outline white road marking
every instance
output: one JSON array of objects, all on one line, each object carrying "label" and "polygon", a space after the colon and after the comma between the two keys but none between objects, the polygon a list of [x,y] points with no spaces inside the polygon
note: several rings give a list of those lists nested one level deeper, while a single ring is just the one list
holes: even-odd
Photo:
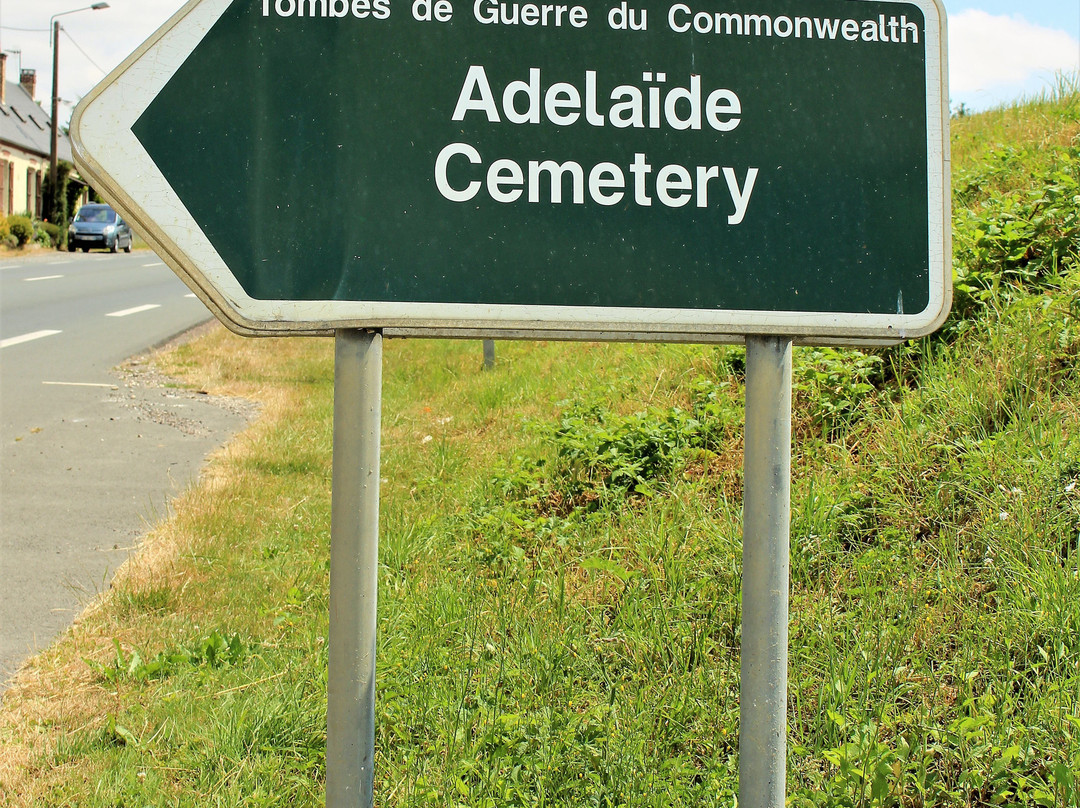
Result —
[{"label": "white road marking", "polygon": [[55,261],[48,262],[48,265],[62,265],[72,263],[70,259]]},{"label": "white road marking", "polygon": [[11,338],[0,340],[0,349],[39,339],[61,333],[59,330],[43,330],[34,332]]},{"label": "white road marking", "polygon": [[57,274],[55,275],[41,276],[23,279],[27,282],[41,281],[46,280],[59,279],[64,277],[63,275]]},{"label": "white road marking", "polygon": [[104,383],[89,383],[67,382],[43,381],[42,384],[48,386],[90,387],[93,388],[105,388],[113,390],[119,389],[116,385]]},{"label": "white road marking", "polygon": [[160,307],[160,304],[148,304],[127,309],[107,314],[108,317],[123,317],[155,309]]},{"label": "white road marking", "polygon": [[187,298],[197,298],[197,295],[193,293],[189,293],[184,296]]},{"label": "white road marking", "polygon": [[150,263],[141,265],[145,268],[146,267],[155,267],[162,266],[165,264],[162,262],[157,262],[153,263]]}]

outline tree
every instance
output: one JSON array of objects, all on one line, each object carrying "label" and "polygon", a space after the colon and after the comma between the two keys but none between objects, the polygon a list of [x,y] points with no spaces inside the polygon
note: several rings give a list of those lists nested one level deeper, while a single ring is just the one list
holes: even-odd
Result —
[{"label": "tree", "polygon": [[57,165],[57,175],[55,179],[50,174],[46,175],[44,185],[44,206],[47,220],[59,227],[58,248],[66,246],[67,229],[70,213],[70,209],[75,200],[71,198],[71,191],[74,186],[77,195],[78,185],[72,186],[69,181],[73,166],[69,161],[59,161]]}]

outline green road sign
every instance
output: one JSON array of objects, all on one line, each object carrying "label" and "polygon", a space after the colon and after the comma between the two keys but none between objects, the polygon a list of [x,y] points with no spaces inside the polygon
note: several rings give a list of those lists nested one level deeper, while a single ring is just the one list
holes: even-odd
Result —
[{"label": "green road sign", "polygon": [[944,15],[939,1],[763,0],[613,0],[552,3],[476,0],[194,0],[80,104],[72,124],[78,167],[145,232],[149,240],[224,321],[241,332],[310,333],[345,327],[376,327],[402,333],[717,340],[749,333],[782,333],[807,341],[894,340],[929,332],[945,318],[950,298],[947,108]]}]

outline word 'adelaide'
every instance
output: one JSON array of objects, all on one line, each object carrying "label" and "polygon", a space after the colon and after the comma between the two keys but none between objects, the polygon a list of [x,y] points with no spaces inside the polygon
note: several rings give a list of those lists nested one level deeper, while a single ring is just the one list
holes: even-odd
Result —
[{"label": "word 'adelaide'", "polygon": [[[706,209],[719,194],[710,186],[721,185],[734,208],[726,220],[733,226],[744,220],[759,170],[748,167],[741,183],[734,167],[715,165],[684,166],[670,163],[655,170],[643,152],[635,152],[629,163],[599,162],[588,168],[575,161],[533,160],[523,164],[507,158],[496,159],[478,173],[474,167],[485,163],[480,151],[471,144],[456,142],[442,148],[435,163],[435,185],[444,199],[460,203],[472,201],[483,188],[494,202],[508,204],[523,198],[531,203],[563,204],[565,184],[569,181],[569,202],[584,205],[587,193],[593,203],[608,207],[628,200],[641,207],[650,207],[655,199],[669,209],[689,205]],[[500,105],[483,65],[469,66],[450,119],[463,122],[470,113],[480,114],[487,123],[541,124],[543,119],[557,126],[569,126],[582,121],[594,127],[652,129],[701,130],[706,126],[721,133],[733,131],[741,122],[741,101],[733,91],[722,88],[704,92],[700,75],[690,74],[685,86],[665,87],[667,74],[649,71],[641,75],[645,87],[629,84],[616,85],[605,97],[598,89],[596,71],[585,70],[583,90],[568,82],[555,82],[543,89],[541,68],[530,68],[528,80],[512,80],[503,88]]]},{"label": "word 'adelaide'", "polygon": [[[543,94],[543,113],[549,122],[562,126],[574,124],[584,115],[588,124],[601,127],[609,124],[616,128],[641,128],[660,129],[663,123],[675,130],[701,130],[703,121],[719,132],[733,131],[740,123],[741,105],[736,93],[727,89],[716,89],[703,97],[700,75],[691,74],[686,87],[677,86],[666,89],[661,86],[667,82],[667,73],[649,71],[642,74],[642,81],[651,85],[645,89],[629,84],[621,84],[612,89],[606,101],[612,102],[605,113],[598,105],[597,71],[585,70],[584,94],[573,83],[553,82]],[[515,124],[539,124],[541,120],[541,68],[530,68],[528,81],[517,80],[507,83],[502,94],[502,110],[506,121]],[[468,70],[451,119],[461,122],[469,111],[483,112],[491,123],[500,123],[499,108],[483,65],[471,65]],[[525,109],[519,109],[518,101],[523,95],[526,101]]]}]

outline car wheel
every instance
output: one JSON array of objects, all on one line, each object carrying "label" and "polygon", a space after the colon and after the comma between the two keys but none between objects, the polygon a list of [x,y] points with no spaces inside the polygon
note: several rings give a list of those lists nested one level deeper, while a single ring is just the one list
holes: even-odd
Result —
[{"label": "car wheel", "polygon": [[123,249],[125,253],[130,253],[132,249],[132,239],[129,238],[128,242],[127,243],[124,247]]},{"label": "car wheel", "polygon": [[88,247],[90,246],[84,246],[81,248],[84,253],[88,253],[90,248]]},{"label": "car wheel", "polygon": [[69,243],[67,247],[67,251],[70,252],[75,252],[76,248],[74,244]]}]

